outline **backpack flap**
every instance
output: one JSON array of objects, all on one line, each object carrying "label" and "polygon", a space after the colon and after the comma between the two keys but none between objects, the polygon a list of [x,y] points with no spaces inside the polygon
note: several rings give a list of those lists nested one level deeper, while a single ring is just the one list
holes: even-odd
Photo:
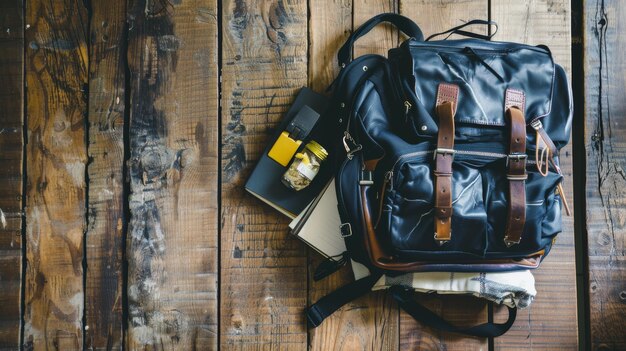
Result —
[{"label": "backpack flap", "polygon": [[[569,97],[567,80],[562,73],[562,68],[555,64],[547,48],[514,43],[494,42],[472,39],[428,42],[409,40],[402,44],[402,55],[395,54],[395,63],[410,67],[403,72],[410,70],[410,75],[405,76],[407,94],[415,108],[411,109],[408,120],[416,138],[434,138],[437,134],[435,107],[436,96],[439,83],[449,83],[459,87],[459,104],[455,120],[459,125],[457,132],[457,143],[480,141],[481,135],[486,140],[505,140],[507,130],[498,128],[506,126],[503,110],[506,89],[513,89],[525,93],[525,117],[528,126],[533,120],[543,120],[546,116],[550,116],[549,124],[560,125],[559,129],[546,129],[554,143],[560,148],[569,140],[569,129],[570,111],[552,111],[553,106],[569,106]],[[534,136],[529,135],[529,144],[534,144]]]}]

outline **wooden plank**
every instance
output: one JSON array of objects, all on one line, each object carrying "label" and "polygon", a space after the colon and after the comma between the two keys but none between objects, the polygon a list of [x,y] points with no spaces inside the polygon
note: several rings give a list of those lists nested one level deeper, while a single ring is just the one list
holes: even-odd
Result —
[{"label": "wooden plank", "polygon": [[[534,272],[538,294],[530,308],[519,311],[516,323],[508,333],[501,337],[495,339],[495,348],[500,349],[553,349],[557,347],[565,349],[574,349],[578,346],[577,333],[577,305],[573,217],[563,216],[563,232],[559,236],[550,254],[544,261],[539,269]],[[511,41],[533,44],[548,44],[556,62],[564,66],[567,72],[571,72],[570,5],[568,0],[553,1],[541,0],[522,1],[507,0],[491,2],[491,12],[494,20],[500,24],[500,30],[494,40]],[[571,142],[561,153],[561,166],[565,179],[564,188],[573,209],[572,164]]]},{"label": "wooden plank", "polygon": [[584,2],[585,19],[584,26],[585,117],[586,175],[586,220],[589,259],[590,335],[591,350],[615,350],[626,349],[626,335],[622,329],[626,316],[626,231],[624,227],[626,216],[626,190],[623,167],[625,156],[626,127],[622,123],[626,113],[624,94],[626,87],[626,57],[623,52],[626,40],[623,35],[625,26],[621,19],[626,13],[623,3],[616,1],[595,1],[589,0]]},{"label": "wooden plank", "polygon": [[244,192],[243,186],[251,170],[265,147],[269,137],[289,106],[300,87],[307,84],[307,2],[258,1],[254,4],[239,0],[223,1],[222,14],[222,102],[222,153],[221,272],[220,301],[222,321],[220,328],[220,346],[225,349],[266,350],[299,350],[307,348],[307,335],[303,310],[307,302],[307,273],[305,244],[287,236],[287,218]]},{"label": "wooden plank", "polygon": [[22,171],[23,159],[23,141],[24,67],[23,32],[24,26],[23,1],[2,1],[0,5],[0,72],[0,121],[0,162],[3,166],[0,170],[0,289],[2,293],[0,297],[0,349],[18,349],[20,344],[21,314],[20,308],[22,280],[22,217],[23,175]]},{"label": "wooden plank", "polygon": [[[309,350],[357,350],[374,349],[391,350],[397,348],[397,310],[387,300],[384,292],[376,292],[351,302],[326,319],[322,325],[309,331]],[[352,1],[346,0],[324,2],[310,2],[309,39],[309,87],[322,93],[339,72],[337,53],[351,32],[352,26]],[[313,250],[309,250],[309,305],[345,284],[354,281],[354,276],[349,265],[332,275],[318,282],[313,280],[313,274],[322,257]],[[374,36],[387,35],[386,31],[381,30],[373,33]]]},{"label": "wooden plank", "polygon": [[[377,54],[387,56],[387,51],[392,48],[398,46],[398,31],[393,27],[386,24],[377,26],[366,35],[358,40],[354,45],[353,53],[355,57],[366,54]],[[356,30],[359,26],[372,17],[381,13],[398,12],[398,0],[353,0],[353,30]]]},{"label": "wooden plank", "polygon": [[126,228],[125,209],[125,180],[123,175],[124,151],[124,130],[125,108],[126,0],[115,0],[106,2],[96,1],[91,3],[90,37],[89,104],[88,154],[90,161],[87,169],[89,182],[88,193],[88,224],[86,236],[86,254],[87,264],[85,284],[86,303],[85,308],[85,346],[90,349],[121,349],[123,320],[122,313],[123,290],[122,283],[123,279],[122,264],[124,232]]},{"label": "wooden plank", "polygon": [[[414,20],[420,27],[426,37],[431,34],[443,31],[472,19],[488,19],[488,2],[484,0],[474,0],[461,2],[449,0],[444,1],[426,0],[400,0],[400,13]],[[400,315],[400,341],[401,349],[434,349],[457,350],[472,350],[487,349],[487,338],[466,337],[455,334],[443,332],[426,327],[416,321],[403,310]],[[474,325],[486,322],[488,318],[487,304],[483,301],[471,297],[457,296],[428,296],[421,293],[418,298],[426,306],[446,319],[458,325]],[[486,34],[488,29],[480,27],[470,29],[478,33]]]},{"label": "wooden plank", "polygon": [[170,2],[140,0],[129,6],[129,40],[128,59],[131,91],[129,132],[130,150],[129,170],[130,190],[129,208],[131,213],[128,236],[128,349],[162,350],[167,349],[217,349],[218,207],[218,76],[217,56],[218,51],[217,4],[214,0]]},{"label": "wooden plank", "polygon": [[85,122],[87,95],[88,61],[87,44],[88,22],[87,11],[82,1],[70,0],[52,2],[33,0],[26,3],[26,45],[27,121],[28,131],[26,152],[27,182],[26,205],[26,251],[27,259],[25,283],[24,348],[31,350],[49,349],[60,350],[77,350],[83,347],[82,323],[84,301],[83,280],[83,241],[85,226],[85,167],[86,163]]},{"label": "wooden plank", "polygon": [[308,25],[309,35],[309,43],[308,86],[315,91],[323,93],[339,72],[337,56],[338,51],[350,34],[352,30],[352,0],[331,0],[320,2],[311,0],[309,3],[309,21]]}]

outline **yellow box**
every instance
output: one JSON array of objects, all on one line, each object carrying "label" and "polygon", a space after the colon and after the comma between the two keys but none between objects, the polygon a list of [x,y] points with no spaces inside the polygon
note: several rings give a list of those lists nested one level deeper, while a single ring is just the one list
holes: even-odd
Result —
[{"label": "yellow box", "polygon": [[296,153],[302,142],[301,140],[295,140],[289,137],[289,133],[287,131],[283,131],[278,138],[270,150],[268,156],[283,166],[287,166],[295,153]]}]

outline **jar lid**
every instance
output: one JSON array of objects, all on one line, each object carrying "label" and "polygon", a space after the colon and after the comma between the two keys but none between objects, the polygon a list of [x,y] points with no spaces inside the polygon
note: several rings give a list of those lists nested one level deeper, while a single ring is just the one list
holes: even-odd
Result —
[{"label": "jar lid", "polygon": [[312,140],[304,147],[309,150],[322,161],[326,159],[328,156],[328,152],[320,144],[313,140]]}]

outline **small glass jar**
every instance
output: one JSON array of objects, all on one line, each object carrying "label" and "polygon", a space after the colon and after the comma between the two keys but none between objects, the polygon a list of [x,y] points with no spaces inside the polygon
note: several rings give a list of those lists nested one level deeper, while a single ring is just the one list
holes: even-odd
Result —
[{"label": "small glass jar", "polygon": [[327,151],[318,143],[313,140],[307,143],[302,152],[295,154],[287,171],[283,174],[282,183],[286,186],[297,191],[299,191],[307,187],[312,181],[318,173],[321,165],[328,156]]}]

